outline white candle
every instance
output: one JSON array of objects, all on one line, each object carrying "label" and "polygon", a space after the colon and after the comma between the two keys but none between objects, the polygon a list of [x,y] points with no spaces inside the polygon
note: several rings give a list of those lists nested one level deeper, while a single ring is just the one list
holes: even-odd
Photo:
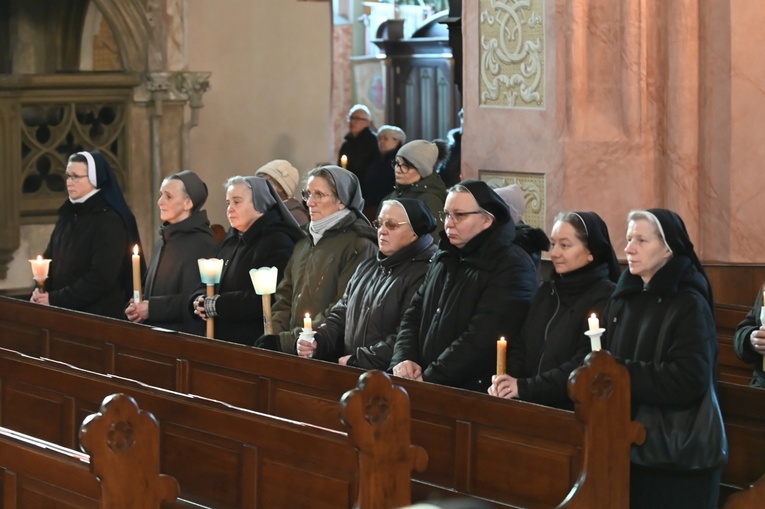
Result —
[{"label": "white candle", "polygon": [[340,160],[341,162],[341,167],[344,169],[348,168],[347,167],[348,158],[346,155],[342,155]]},{"label": "white candle", "polygon": [[42,256],[38,255],[37,259],[28,260],[30,261],[33,274],[33,278],[39,283],[41,283],[47,279],[49,270],[50,259],[43,259]]},{"label": "white candle", "polygon": [[312,330],[312,321],[310,315],[306,312],[303,322],[303,328],[307,330],[308,331]]},{"label": "white candle", "polygon": [[593,332],[597,331],[600,327],[599,324],[599,320],[594,313],[593,313],[589,319],[588,317],[589,331]]},{"label": "white candle", "polygon": [[141,299],[141,282],[140,261],[140,257],[138,253],[138,245],[136,244],[133,250],[132,261],[133,283],[134,290],[133,295],[133,299],[138,303]]}]

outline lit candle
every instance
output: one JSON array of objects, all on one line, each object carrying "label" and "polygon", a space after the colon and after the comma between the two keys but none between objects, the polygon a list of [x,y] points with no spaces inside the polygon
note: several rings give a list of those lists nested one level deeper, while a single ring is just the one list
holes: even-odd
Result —
[{"label": "lit candle", "polygon": [[303,328],[307,331],[313,330],[312,329],[312,321],[310,315],[306,312],[303,322]]},{"label": "lit candle", "polygon": [[589,331],[593,332],[597,331],[600,327],[599,324],[599,320],[594,313],[593,313],[589,319],[588,317]]},{"label": "lit candle", "polygon": [[500,337],[500,338],[497,342],[497,360],[496,375],[506,374],[506,359],[507,343],[504,337]]},{"label": "lit candle", "polygon": [[265,267],[257,269],[251,269],[249,272],[253,286],[257,294],[260,295],[274,294],[276,290],[278,271],[277,267],[272,267],[268,268]]},{"label": "lit candle", "polygon": [[224,260],[214,258],[208,259],[200,258],[198,261],[198,265],[202,282],[207,285],[214,285],[220,282],[223,265]]},{"label": "lit candle", "polygon": [[50,259],[43,259],[42,256],[38,255],[37,259],[28,260],[31,264],[33,275],[33,279],[39,283],[41,283],[47,279],[49,270]]},{"label": "lit candle", "polygon": [[134,292],[133,293],[133,298],[135,302],[141,302],[141,280],[140,261],[140,257],[138,253],[138,245],[136,244],[133,250],[132,261],[133,283]]},{"label": "lit candle", "polygon": [[347,169],[348,158],[344,153],[341,157],[340,162],[341,162],[341,166],[343,169]]}]

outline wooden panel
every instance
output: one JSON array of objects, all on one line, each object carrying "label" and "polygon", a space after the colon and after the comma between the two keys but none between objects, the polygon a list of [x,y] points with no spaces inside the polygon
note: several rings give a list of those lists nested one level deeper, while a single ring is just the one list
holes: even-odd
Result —
[{"label": "wooden panel", "polygon": [[116,350],[114,372],[117,376],[138,380],[153,386],[175,391],[177,379],[176,366],[176,357],[164,355],[151,352],[147,353],[135,349],[122,347]]},{"label": "wooden panel", "polygon": [[268,412],[267,402],[262,401],[263,381],[258,377],[254,375],[198,363],[189,363],[187,367],[189,372],[188,379],[188,392],[194,394],[223,401],[242,408],[263,412]]},{"label": "wooden panel", "polygon": [[74,440],[77,427],[71,409],[71,400],[64,394],[58,391],[42,389],[22,383],[15,383],[11,381],[4,384],[2,396],[2,407],[6,410],[2,413],[3,419],[0,425],[41,439],[72,448],[77,444]]},{"label": "wooden panel", "polygon": [[0,320],[0,340],[5,347],[32,356],[44,356],[43,338],[47,335],[47,331],[41,330],[38,324],[34,324],[28,325],[5,320]]},{"label": "wooden panel", "polygon": [[89,341],[86,337],[75,336],[64,333],[54,332],[51,337],[48,357],[75,365],[82,368],[98,372],[107,373],[111,372],[110,368],[111,364],[108,356],[109,348],[102,341],[96,342]]},{"label": "wooden panel", "polygon": [[751,308],[758,291],[762,291],[762,287],[765,280],[765,265],[759,264],[741,264],[703,263],[713,289],[716,304],[737,305]]},{"label": "wooden panel", "polygon": [[333,509],[353,506],[352,484],[323,476],[317,473],[308,472],[304,469],[282,463],[266,456],[262,461],[261,468],[259,501],[257,506],[266,509],[279,509],[291,507],[309,507],[313,509]]}]

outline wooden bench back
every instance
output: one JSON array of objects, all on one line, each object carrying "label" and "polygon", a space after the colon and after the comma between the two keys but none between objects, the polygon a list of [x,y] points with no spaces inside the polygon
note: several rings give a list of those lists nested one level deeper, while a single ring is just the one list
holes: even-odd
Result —
[{"label": "wooden bench back", "polygon": [[2,482],[2,500],[4,509],[14,509],[24,507],[61,507],[64,503],[72,507],[110,509],[154,509],[186,506],[175,502],[180,489],[175,479],[159,473],[159,427],[153,416],[139,409],[133,399],[123,394],[113,394],[104,399],[99,412],[88,417],[79,432],[86,454],[6,428],[0,428],[0,478]]}]

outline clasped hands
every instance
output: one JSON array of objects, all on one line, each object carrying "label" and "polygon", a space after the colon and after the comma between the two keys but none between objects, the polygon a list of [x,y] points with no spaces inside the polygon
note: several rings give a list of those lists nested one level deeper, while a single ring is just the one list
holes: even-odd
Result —
[{"label": "clasped hands", "polygon": [[501,375],[496,375],[492,376],[492,384],[488,389],[488,394],[494,396],[509,399],[517,399],[519,396],[518,392],[517,379],[507,374],[503,374]]},{"label": "clasped hands", "polygon": [[396,376],[407,379],[419,381],[423,381],[422,372],[422,368],[416,363],[409,360],[399,362],[393,369],[393,375]]},{"label": "clasped hands", "polygon": [[128,306],[125,310],[125,314],[128,319],[129,320],[136,323],[140,323],[148,319],[149,315],[149,302],[145,300],[136,303],[134,299],[130,299]]},{"label": "clasped hands", "polygon": [[30,298],[30,302],[46,305],[50,305],[49,298],[49,294],[46,292],[41,292],[36,288],[35,288]]}]

